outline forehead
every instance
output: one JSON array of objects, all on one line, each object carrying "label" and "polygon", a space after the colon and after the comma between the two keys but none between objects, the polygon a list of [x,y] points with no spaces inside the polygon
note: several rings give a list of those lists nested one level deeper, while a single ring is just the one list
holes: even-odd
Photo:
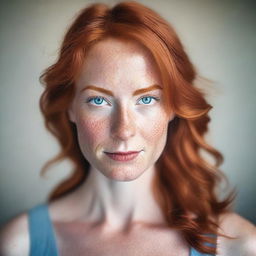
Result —
[{"label": "forehead", "polygon": [[80,87],[91,84],[106,88],[115,89],[120,88],[127,89],[134,89],[143,88],[155,84],[160,84],[160,80],[155,63],[149,51],[137,43],[132,41],[122,41],[118,39],[109,38],[99,42],[90,48],[86,55],[82,70],[76,84]]}]

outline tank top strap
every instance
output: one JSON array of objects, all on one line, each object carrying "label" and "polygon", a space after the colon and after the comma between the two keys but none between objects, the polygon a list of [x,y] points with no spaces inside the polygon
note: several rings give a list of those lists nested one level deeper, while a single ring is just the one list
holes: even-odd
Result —
[{"label": "tank top strap", "polygon": [[212,254],[207,254],[201,253],[196,250],[193,248],[191,248],[190,251],[190,256],[216,256]]},{"label": "tank top strap", "polygon": [[[198,252],[197,250],[191,247],[190,250],[190,256],[215,256],[215,254],[206,254]],[[215,247],[215,245],[207,242],[204,244],[210,247]],[[206,236],[216,237],[216,235],[214,234],[203,234]]]},{"label": "tank top strap", "polygon": [[56,247],[56,242],[52,225],[50,218],[47,204],[41,204],[36,206],[28,211],[29,225],[30,248],[30,252],[29,255],[32,256],[58,256],[57,245]]}]

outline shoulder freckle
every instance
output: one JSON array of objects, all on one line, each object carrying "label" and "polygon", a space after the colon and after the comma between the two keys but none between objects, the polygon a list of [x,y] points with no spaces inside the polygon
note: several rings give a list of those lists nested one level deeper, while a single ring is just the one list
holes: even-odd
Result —
[{"label": "shoulder freckle", "polygon": [[28,217],[27,213],[23,213],[11,220],[2,227],[1,226],[0,235],[0,255],[8,256],[25,255],[23,256],[29,255],[29,240],[28,221]]}]

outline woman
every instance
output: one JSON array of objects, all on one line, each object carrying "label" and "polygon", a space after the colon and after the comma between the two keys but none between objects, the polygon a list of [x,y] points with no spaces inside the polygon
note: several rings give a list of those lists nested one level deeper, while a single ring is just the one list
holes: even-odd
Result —
[{"label": "woman", "polygon": [[[83,10],[71,26],[64,39],[57,62],[46,70],[41,77],[46,86],[40,102],[41,109],[44,115],[47,128],[57,137],[62,149],[58,156],[46,164],[44,171],[51,163],[68,158],[73,162],[75,167],[73,175],[57,187],[50,196],[48,203],[34,208],[27,213],[22,214],[6,225],[1,234],[1,255],[133,255],[256,255],[256,234],[255,227],[245,219],[231,212],[229,207],[235,193],[231,193],[221,201],[217,196],[215,190],[222,176],[218,168],[222,161],[222,155],[204,141],[204,137],[209,121],[208,112],[211,108],[204,98],[204,94],[193,85],[197,75],[174,30],[167,22],[152,10],[136,2],[122,2],[111,8],[103,4],[94,4]],[[207,162],[201,155],[201,151],[207,152],[217,161],[214,165]]]}]

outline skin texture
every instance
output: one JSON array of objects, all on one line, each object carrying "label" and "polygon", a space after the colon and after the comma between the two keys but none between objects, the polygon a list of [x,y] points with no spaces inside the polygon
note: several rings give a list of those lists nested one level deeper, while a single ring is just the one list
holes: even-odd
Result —
[{"label": "skin texture", "polygon": [[[49,211],[55,234],[60,255],[116,256],[120,255],[131,256],[138,255],[189,256],[189,247],[178,232],[167,227],[160,209],[153,197],[150,185],[155,171],[154,164],[162,152],[166,142],[167,127],[169,122],[173,119],[174,114],[167,115],[164,110],[161,99],[162,93],[160,89],[138,95],[133,95],[134,91],[156,84],[161,85],[160,79],[150,55],[139,45],[132,43],[124,43],[113,38],[97,43],[89,52],[81,73],[77,80],[75,97],[69,109],[69,119],[77,125],[79,144],[84,155],[92,166],[87,180],[78,189],[64,197],[49,203]],[[256,255],[256,230],[254,225],[235,213],[226,213],[220,217],[220,231],[225,235],[238,237],[232,240],[218,236],[218,256],[251,256]],[[0,255],[10,256],[23,255],[29,255],[28,214],[24,213],[7,223],[0,233]],[[136,160],[119,163],[109,159],[103,151],[128,151],[131,150],[143,150]],[[89,84],[112,91],[112,96],[93,90],[80,91]],[[102,102],[98,100],[88,102],[88,98],[94,96],[104,97],[107,101]],[[146,95],[157,97],[159,101],[141,100]],[[101,102],[100,107],[94,102]]]},{"label": "skin texture", "polygon": [[[140,45],[130,42],[124,42],[114,39],[107,39],[98,43],[89,51],[76,85],[76,93],[69,111],[70,120],[75,123],[77,128],[79,145],[85,157],[91,164],[91,168],[89,177],[83,188],[83,194],[93,199],[90,208],[94,216],[98,216],[97,221],[104,222],[109,226],[121,228],[128,225],[137,219],[152,221],[160,216],[160,210],[153,198],[150,185],[155,171],[154,164],[160,156],[166,143],[168,125],[174,114],[168,115],[164,108],[162,96],[162,89],[156,89],[135,95],[135,91],[155,85],[161,86],[161,81],[154,63],[149,53]],[[126,162],[121,162],[110,159],[104,152],[116,152],[141,151],[136,159]],[[112,91],[113,96],[90,89],[83,90],[88,86],[95,86]],[[104,97],[104,102],[98,98],[95,103],[90,97]],[[146,97],[150,96],[151,100]]]}]

